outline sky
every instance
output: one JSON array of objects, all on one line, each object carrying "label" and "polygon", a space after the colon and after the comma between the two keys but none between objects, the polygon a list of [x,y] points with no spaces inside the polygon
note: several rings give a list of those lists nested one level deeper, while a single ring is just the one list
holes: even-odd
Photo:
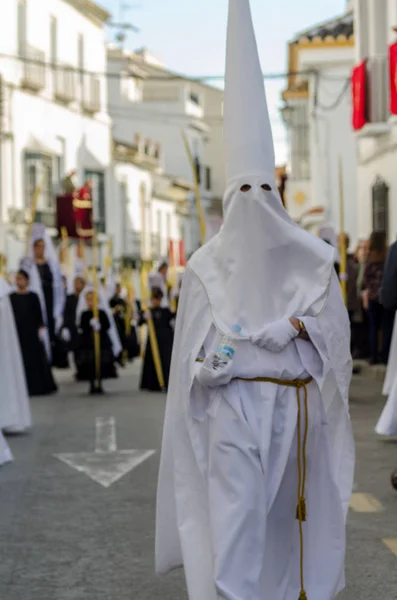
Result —
[{"label": "sky", "polygon": [[[114,21],[119,22],[120,16],[123,22],[132,23],[140,28],[140,33],[130,33],[124,45],[131,49],[146,47],[168,68],[182,74],[195,77],[217,75],[223,74],[225,66],[226,29],[228,0],[97,0],[112,13]],[[261,61],[264,73],[285,73],[287,69],[287,42],[301,31],[329,18],[342,14],[345,8],[346,0],[251,0],[251,5]],[[277,164],[285,163],[287,153],[285,131],[280,118],[279,109],[282,103],[280,94],[285,85],[285,78],[266,82],[266,88],[275,144]],[[109,40],[113,40],[115,31],[109,30]],[[120,5],[125,6],[120,12]]]}]

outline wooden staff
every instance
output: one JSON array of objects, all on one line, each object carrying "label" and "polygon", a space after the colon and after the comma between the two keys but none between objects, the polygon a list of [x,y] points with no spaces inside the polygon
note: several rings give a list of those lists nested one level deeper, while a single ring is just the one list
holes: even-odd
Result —
[{"label": "wooden staff", "polygon": [[110,238],[107,244],[107,255],[105,261],[105,269],[104,273],[105,281],[107,281],[107,278],[111,270],[113,261],[112,258],[112,250],[113,246],[112,241]]},{"label": "wooden staff", "polygon": [[33,195],[31,205],[29,222],[27,231],[26,244],[26,255],[29,255],[30,246],[30,242],[32,231],[33,226],[36,217],[38,200],[40,196],[42,189],[44,185],[46,176],[44,176],[41,185],[37,186]]},{"label": "wooden staff", "polygon": [[[128,340],[131,336],[132,328],[132,324],[131,324],[133,313],[133,304],[135,301],[135,293],[133,284],[132,280],[133,272],[132,268],[126,269],[126,286],[127,294],[126,311],[125,318],[126,336]],[[128,360],[128,352],[126,349],[126,360]]]},{"label": "wooden staff", "polygon": [[[99,289],[97,273],[97,269],[98,249],[96,237],[94,236],[92,240],[92,276],[94,289],[93,302],[93,316],[99,323]],[[100,388],[101,384],[101,347],[100,332],[95,330],[94,331],[94,342],[95,364],[95,371],[98,389]]]},{"label": "wooden staff", "polygon": [[170,308],[173,313],[176,313],[176,299],[174,294],[177,281],[177,275],[176,271],[175,258],[172,245],[170,240],[169,247],[170,269],[169,267],[170,275],[169,282],[171,290]]},{"label": "wooden staff", "polygon": [[200,229],[201,245],[204,245],[206,241],[206,226],[204,212],[202,206],[200,192],[200,188],[196,166],[193,157],[189,143],[188,139],[185,132],[183,130],[182,135],[183,139],[187,156],[192,170],[195,192],[196,207],[198,213]]},{"label": "wooden staff", "polygon": [[340,269],[339,274],[343,298],[346,305],[347,305],[347,254],[345,230],[344,207],[343,171],[342,159],[339,156],[339,186],[340,208],[340,256]]},{"label": "wooden staff", "polygon": [[148,297],[147,274],[146,268],[142,266],[141,277],[141,293],[142,311],[148,313],[147,326],[148,324],[149,341],[151,346],[152,354],[157,377],[161,390],[165,390],[165,384],[163,372],[157,338],[155,329],[150,310],[148,310]]},{"label": "wooden staff", "polygon": [[67,270],[69,271],[69,254],[68,249],[69,251],[68,242],[68,232],[66,227],[62,227],[61,230],[61,240],[62,238],[61,247],[61,263],[63,266],[67,266]]},{"label": "wooden staff", "polygon": [[6,270],[7,260],[5,255],[4,254],[0,254],[0,275],[4,278],[6,278],[7,273]]}]

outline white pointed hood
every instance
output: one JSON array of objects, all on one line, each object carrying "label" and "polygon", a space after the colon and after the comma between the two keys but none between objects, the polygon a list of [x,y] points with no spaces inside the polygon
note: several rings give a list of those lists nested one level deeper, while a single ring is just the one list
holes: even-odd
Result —
[{"label": "white pointed hood", "polygon": [[250,9],[249,0],[230,0],[227,42],[224,108],[224,141],[227,185],[242,176],[263,176],[266,172],[270,184],[275,182],[275,158],[272,134],[268,111],[262,71],[259,58]]},{"label": "white pointed hood", "polygon": [[283,207],[275,180],[274,149],[263,81],[248,0],[229,0],[229,12],[224,117],[224,132],[227,187],[223,202],[224,222],[220,233],[194,255],[189,264],[205,287],[215,325],[222,331],[232,336],[237,324],[241,330],[241,336],[248,338],[262,329],[266,324],[286,316],[317,315],[322,309],[326,300],[333,271],[334,252],[331,247],[295,224]]}]

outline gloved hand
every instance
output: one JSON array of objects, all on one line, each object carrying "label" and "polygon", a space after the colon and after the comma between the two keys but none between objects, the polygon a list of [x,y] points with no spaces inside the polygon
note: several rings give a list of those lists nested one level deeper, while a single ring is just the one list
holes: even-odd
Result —
[{"label": "gloved hand", "polygon": [[61,338],[63,342],[68,343],[71,341],[71,334],[68,328],[63,328],[61,332]]},{"label": "gloved hand", "polygon": [[252,336],[251,341],[253,344],[270,351],[276,353],[280,352],[285,349],[288,344],[300,334],[291,323],[288,317],[284,317],[267,325],[258,333]]},{"label": "gloved hand", "polygon": [[101,326],[99,321],[97,318],[93,318],[90,320],[90,324],[92,328],[95,332],[99,332],[101,330]]}]

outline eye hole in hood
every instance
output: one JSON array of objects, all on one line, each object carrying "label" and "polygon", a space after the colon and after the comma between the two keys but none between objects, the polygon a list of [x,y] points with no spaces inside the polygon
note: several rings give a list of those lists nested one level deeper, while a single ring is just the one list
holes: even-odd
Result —
[{"label": "eye hole in hood", "polygon": [[261,185],[261,188],[266,191],[272,191],[272,189],[270,185],[268,184],[265,184]]},{"label": "eye hole in hood", "polygon": [[249,192],[247,191],[251,190],[251,186],[247,184],[245,184],[241,186],[240,191],[245,192]]}]

